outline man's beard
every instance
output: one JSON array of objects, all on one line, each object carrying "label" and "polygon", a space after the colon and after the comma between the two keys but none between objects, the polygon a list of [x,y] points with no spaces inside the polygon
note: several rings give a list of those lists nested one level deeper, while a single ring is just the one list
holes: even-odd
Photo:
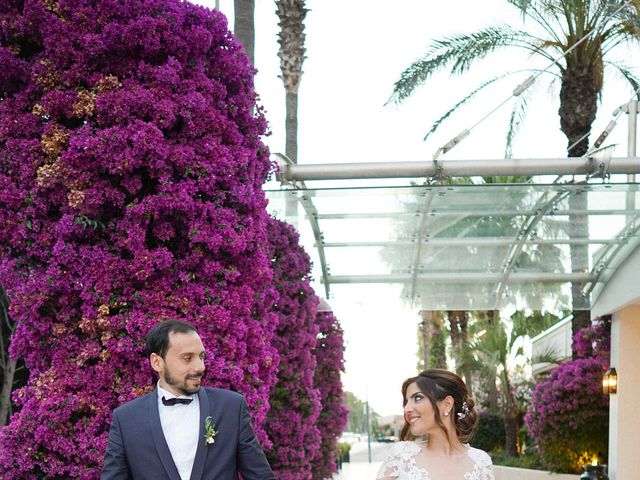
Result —
[{"label": "man's beard", "polygon": [[163,375],[163,377],[166,383],[174,388],[178,391],[183,395],[192,395],[198,392],[200,388],[200,386],[189,388],[186,382],[189,379],[196,378],[200,379],[202,376],[202,374],[198,375],[188,375],[182,383],[179,383],[179,381],[172,377],[170,371],[166,368]]}]

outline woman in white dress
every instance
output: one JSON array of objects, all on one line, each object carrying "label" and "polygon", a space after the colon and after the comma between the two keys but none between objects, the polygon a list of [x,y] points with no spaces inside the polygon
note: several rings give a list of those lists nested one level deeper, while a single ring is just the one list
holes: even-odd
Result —
[{"label": "woman in white dress", "polygon": [[394,444],[377,475],[377,480],[495,480],[491,459],[486,452],[469,446],[466,442],[471,438],[478,421],[478,416],[473,399],[469,397],[465,383],[459,376],[446,370],[436,369],[428,369],[404,382],[402,388],[405,423],[400,434],[400,442]]}]

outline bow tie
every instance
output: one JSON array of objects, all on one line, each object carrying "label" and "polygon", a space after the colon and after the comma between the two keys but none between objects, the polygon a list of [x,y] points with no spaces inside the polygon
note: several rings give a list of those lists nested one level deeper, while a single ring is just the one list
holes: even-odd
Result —
[{"label": "bow tie", "polygon": [[163,395],[162,400],[163,405],[168,406],[172,406],[178,404],[183,404],[187,405],[191,403],[193,399],[181,398],[174,398],[166,399]]}]

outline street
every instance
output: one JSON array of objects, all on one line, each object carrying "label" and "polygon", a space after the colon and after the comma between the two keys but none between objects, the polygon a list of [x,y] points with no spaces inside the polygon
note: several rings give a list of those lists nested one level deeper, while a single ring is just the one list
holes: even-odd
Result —
[{"label": "street", "polygon": [[341,471],[334,478],[334,480],[365,480],[369,479],[374,480],[379,469],[382,463],[393,443],[389,443],[371,442],[371,455],[372,463],[368,463],[368,445],[366,441],[353,443],[350,453],[350,462],[344,463]]}]

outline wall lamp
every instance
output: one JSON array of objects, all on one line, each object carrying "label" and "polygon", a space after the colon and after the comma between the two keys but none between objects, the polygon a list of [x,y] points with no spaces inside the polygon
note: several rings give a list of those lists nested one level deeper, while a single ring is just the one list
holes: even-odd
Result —
[{"label": "wall lamp", "polygon": [[617,394],[618,380],[617,373],[615,368],[609,368],[605,373],[602,380],[603,392],[605,394]]}]

